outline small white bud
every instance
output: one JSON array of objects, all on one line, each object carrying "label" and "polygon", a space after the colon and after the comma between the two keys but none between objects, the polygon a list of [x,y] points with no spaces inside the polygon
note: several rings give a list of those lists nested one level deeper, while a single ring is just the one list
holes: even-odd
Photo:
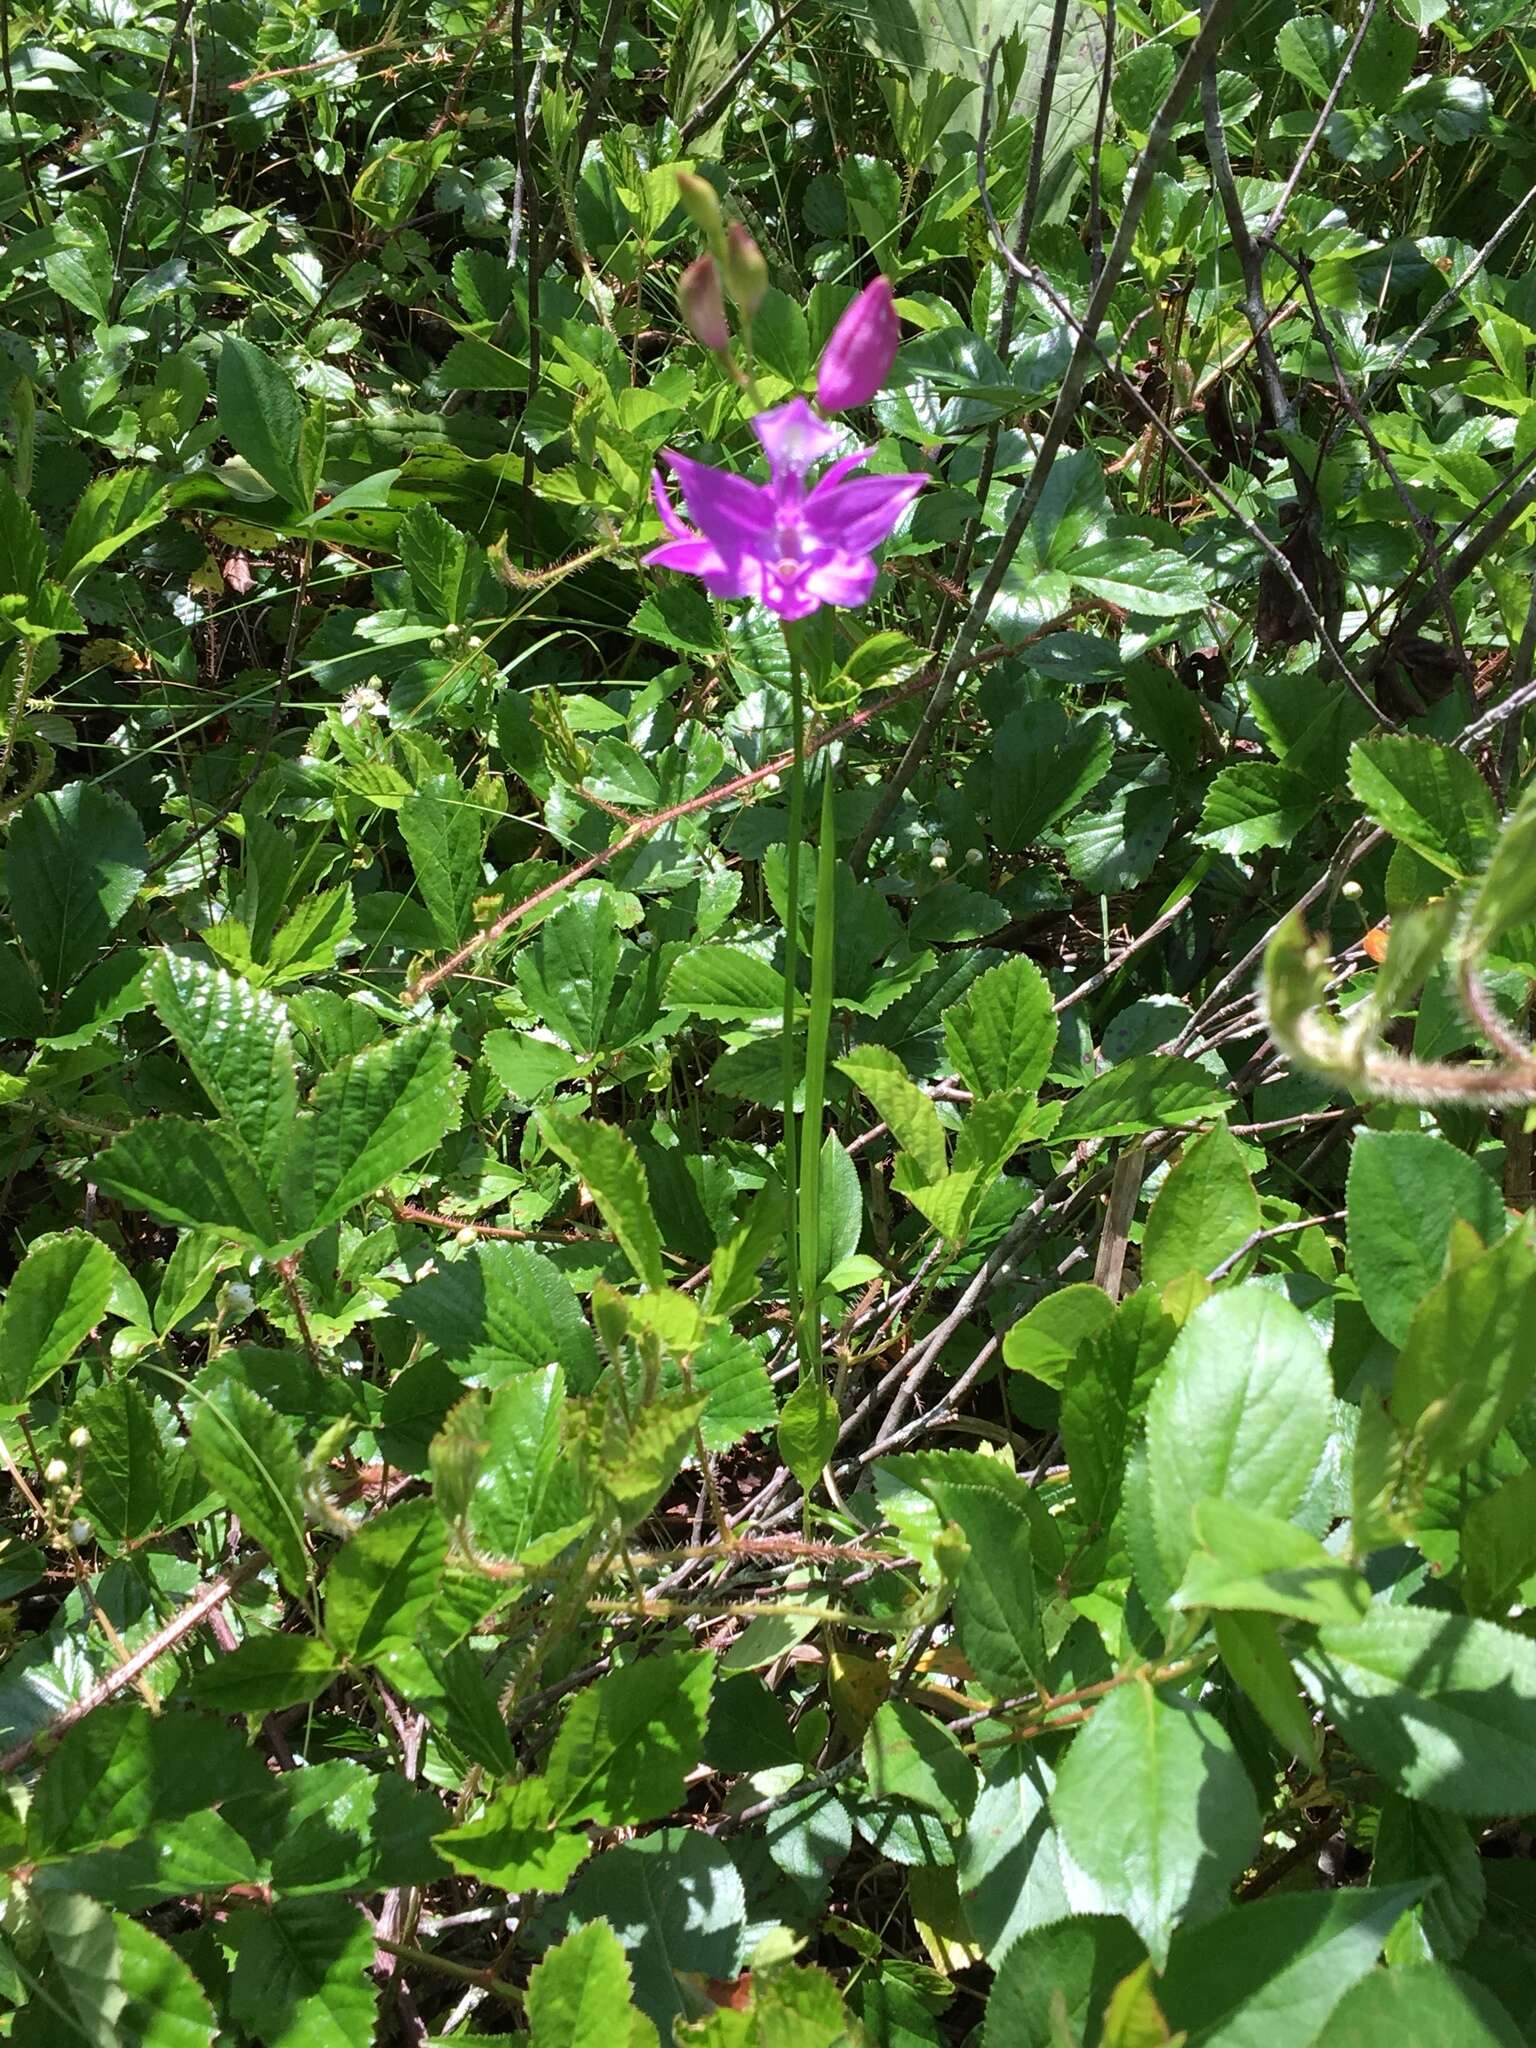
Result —
[{"label": "small white bud", "polygon": [[1342,884],[1340,893],[1346,900],[1357,901],[1362,897],[1363,891],[1361,883],[1353,879],[1349,879]]},{"label": "small white bud", "polygon": [[447,652],[447,642],[443,636],[434,636],[429,644],[429,652],[435,657],[443,657]]},{"label": "small white bud", "polygon": [[457,1242],[463,1245],[473,1245],[477,1240],[477,1232],[471,1227],[466,1225],[458,1230],[455,1234]]},{"label": "small white bud", "polygon": [[72,1541],[78,1546],[91,1542],[94,1537],[94,1531],[90,1522],[82,1518],[76,1518],[71,1525],[70,1533]]},{"label": "small white bud", "polygon": [[966,865],[971,866],[980,866],[985,858],[981,849],[973,846],[967,849],[964,858]]},{"label": "small white bud", "polygon": [[936,873],[942,873],[946,871],[948,866],[947,858],[944,854],[936,853],[929,859],[929,868]]},{"label": "small white bud", "polygon": [[88,1428],[81,1426],[71,1432],[68,1441],[71,1448],[82,1451],[88,1448],[91,1440]]},{"label": "small white bud", "polygon": [[484,646],[483,636],[472,634],[468,636],[467,645],[471,651],[480,652]]},{"label": "small white bud", "polygon": [[59,1486],[70,1477],[70,1468],[63,1459],[53,1458],[46,1466],[44,1476],[46,1483],[51,1486]]},{"label": "small white bud", "polygon": [[775,772],[764,777],[764,788],[771,792],[777,792],[781,786],[781,777]]}]

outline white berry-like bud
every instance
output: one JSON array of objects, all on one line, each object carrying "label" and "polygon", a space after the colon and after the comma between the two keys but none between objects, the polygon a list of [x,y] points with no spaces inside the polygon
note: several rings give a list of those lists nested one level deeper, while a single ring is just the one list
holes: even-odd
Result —
[{"label": "white berry-like bud", "polygon": [[71,1448],[82,1451],[88,1447],[91,1441],[89,1429],[80,1425],[70,1435],[68,1441]]},{"label": "white berry-like bud", "polygon": [[70,1469],[67,1463],[59,1458],[53,1458],[46,1466],[44,1476],[46,1483],[52,1486],[60,1485],[69,1478]]},{"label": "white berry-like bud", "polygon": [[429,642],[429,650],[432,655],[439,658],[445,655],[447,651],[447,642],[442,636],[436,636]]},{"label": "white berry-like bud", "polygon": [[83,1545],[93,1540],[94,1531],[90,1522],[82,1518],[77,1518],[72,1522],[70,1532],[72,1541],[77,1545]]},{"label": "white berry-like bud", "polygon": [[1349,879],[1342,884],[1340,893],[1346,900],[1355,901],[1359,900],[1363,893],[1362,885],[1357,880]]},{"label": "white berry-like bud", "polygon": [[781,786],[781,777],[775,772],[764,777],[764,788],[771,792],[776,792]]},{"label": "white berry-like bud", "polygon": [[477,1240],[477,1234],[473,1227],[465,1226],[456,1232],[456,1241],[466,1246],[474,1244]]},{"label": "white berry-like bud", "polygon": [[484,648],[484,641],[482,636],[472,634],[468,637],[467,644],[471,651],[478,652]]},{"label": "white berry-like bud", "polygon": [[981,849],[975,847],[967,848],[964,858],[967,865],[972,866],[978,866],[984,861],[984,855]]},{"label": "white berry-like bud", "polygon": [[947,871],[948,863],[946,855],[939,853],[934,853],[929,860],[929,868],[938,874]]}]

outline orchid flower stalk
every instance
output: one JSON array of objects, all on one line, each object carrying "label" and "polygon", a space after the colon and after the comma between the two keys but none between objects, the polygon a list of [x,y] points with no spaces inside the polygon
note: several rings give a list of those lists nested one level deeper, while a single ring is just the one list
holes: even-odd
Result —
[{"label": "orchid flower stalk", "polygon": [[[822,809],[821,873],[827,886],[818,889],[803,1127],[796,1138],[794,1030],[797,1016],[800,853],[804,827],[804,622],[825,607],[858,608],[872,597],[879,572],[875,555],[928,480],[920,473],[857,475],[875,451],[867,446],[839,455],[844,437],[799,396],[751,421],[770,471],[765,483],[666,449],[691,525],[680,514],[658,469],[653,476],[653,499],[667,538],[644,557],[646,564],[697,576],[716,599],[751,598],[782,620],[790,656],[792,747],[786,874],[783,1036],[783,1155],[787,1196],[786,1263],[791,1327],[799,1354],[801,1379],[824,1391],[819,1345],[819,1145],[831,1004],[834,830],[830,759]],[[889,375],[900,338],[891,286],[880,277],[857,296],[834,328],[818,368],[817,397],[824,411],[863,405],[871,400]],[[685,297],[686,310],[714,312],[695,267]]]}]

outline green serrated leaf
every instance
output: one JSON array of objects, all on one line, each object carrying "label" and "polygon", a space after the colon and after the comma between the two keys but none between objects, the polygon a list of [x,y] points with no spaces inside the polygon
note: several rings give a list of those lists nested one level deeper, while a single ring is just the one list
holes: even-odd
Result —
[{"label": "green serrated leaf", "polygon": [[616,1128],[566,1112],[536,1111],[539,1128],[550,1148],[580,1176],[638,1278],[649,1287],[659,1288],[665,1284],[661,1236],[653,1211],[644,1167],[631,1139]]},{"label": "green serrated leaf", "polygon": [[339,1656],[350,1662],[371,1662],[386,1648],[413,1641],[422,1618],[437,1596],[444,1563],[445,1541],[442,1519],[430,1500],[401,1502],[370,1519],[335,1556],[325,1578],[324,1633]]},{"label": "green serrated leaf", "polygon": [[41,1236],[30,1245],[0,1305],[0,1401],[22,1403],[72,1357],[89,1332],[103,1320],[121,1266],[105,1244],[80,1229]]},{"label": "green serrated leaf", "polygon": [[1231,1105],[1231,1098],[1218,1080],[1193,1060],[1173,1054],[1138,1054],[1091,1081],[1077,1095],[1069,1099],[1050,1137],[1053,1145],[1060,1146],[1094,1137],[1133,1135],[1166,1127],[1176,1127],[1223,1114]]},{"label": "green serrated leaf", "polygon": [[64,990],[90,964],[131,907],[149,863],[139,818],[121,797],[92,783],[76,782],[28,799],[12,822],[5,850],[5,875],[16,932],[51,990]]},{"label": "green serrated leaf", "polygon": [[1459,880],[1477,873],[1493,850],[1498,820],[1488,788],[1471,759],[1453,749],[1419,736],[1395,735],[1355,743],[1349,757],[1350,789],[1374,822],[1437,868]]},{"label": "green serrated leaf", "polygon": [[285,1007],[266,992],[202,962],[166,952],[156,957],[145,982],[149,999],[213,1103],[273,1181],[299,1112],[294,1042]]},{"label": "green serrated leaf", "polygon": [[303,1538],[301,1467],[287,1423],[266,1401],[238,1380],[224,1380],[198,1397],[191,1415],[189,1438],[198,1465],[249,1534],[269,1552],[288,1590],[300,1598],[307,1592],[308,1560]]},{"label": "green serrated leaf", "polygon": [[409,1029],[340,1063],[322,1078],[294,1132],[282,1176],[283,1207],[291,1228],[308,1235],[339,1219],[347,1209],[423,1159],[457,1123],[463,1078],[454,1065],[449,1024],[437,1021]]},{"label": "green serrated leaf", "polygon": [[978,1096],[1037,1090],[1046,1076],[1055,1047],[1058,1029],[1051,994],[1044,977],[1029,959],[1020,954],[981,975],[944,1015],[944,1034],[950,1057],[967,1086]]},{"label": "green serrated leaf", "polygon": [[700,1760],[714,1674],[713,1660],[707,1652],[680,1652],[645,1657],[607,1674],[576,1697],[566,1712],[549,1755],[544,1778],[555,1817],[563,1826],[587,1822],[605,1826],[634,1825],[665,1816],[682,1800],[685,1777]]}]

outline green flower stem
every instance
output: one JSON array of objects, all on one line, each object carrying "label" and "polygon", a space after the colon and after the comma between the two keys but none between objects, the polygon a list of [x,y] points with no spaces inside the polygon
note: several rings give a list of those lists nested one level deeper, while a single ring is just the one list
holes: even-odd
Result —
[{"label": "green flower stem", "polygon": [[830,749],[824,757],[811,980],[800,1150],[799,1226],[801,1321],[799,1348],[802,1379],[812,1374],[821,1378],[819,1297],[820,1271],[820,1165],[827,1062],[833,1001],[835,921],[836,845],[833,766]]},{"label": "green flower stem", "polygon": [[799,927],[799,855],[804,819],[804,727],[803,674],[799,636],[787,625],[784,635],[789,652],[792,750],[786,859],[786,912],[784,922],[782,1059],[783,1169],[786,1198],[785,1223],[785,1262],[787,1295],[791,1329],[798,1332],[800,1324],[799,1265],[797,1226],[798,1169],[795,1117],[796,1068],[794,1038],[798,991]]}]

